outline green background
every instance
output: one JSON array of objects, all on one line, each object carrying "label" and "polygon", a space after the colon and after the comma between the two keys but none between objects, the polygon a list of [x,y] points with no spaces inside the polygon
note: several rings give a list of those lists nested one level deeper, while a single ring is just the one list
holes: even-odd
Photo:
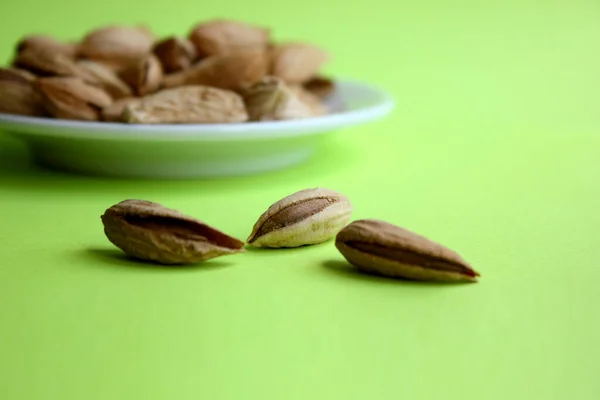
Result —
[{"label": "green background", "polygon": [[[335,56],[327,71],[335,76],[362,80],[385,88],[397,99],[397,109],[386,120],[333,134],[310,162],[284,171],[243,178],[180,182],[144,182],[86,178],[41,170],[29,164],[24,146],[0,133],[0,398],[7,400],[138,399],[596,399],[600,397],[599,361],[600,197],[600,7],[597,1],[377,1],[286,2],[227,0],[219,2],[148,0],[137,5],[120,1],[4,1],[0,7],[0,59],[8,61],[17,38],[31,32],[48,32],[66,40],[102,24],[148,22],[159,35],[186,33],[197,20],[223,16],[271,25],[278,39],[298,38],[318,42]],[[350,269],[332,243],[288,251],[251,251],[190,268],[161,268],[126,260],[105,239],[99,217],[106,207],[129,197],[156,201],[200,218],[239,238],[247,237],[256,219],[272,202],[301,188],[325,186],[346,193],[355,205],[355,218],[373,217],[387,220],[432,238],[458,251],[482,273],[480,284],[436,285],[402,282],[361,275]]]}]

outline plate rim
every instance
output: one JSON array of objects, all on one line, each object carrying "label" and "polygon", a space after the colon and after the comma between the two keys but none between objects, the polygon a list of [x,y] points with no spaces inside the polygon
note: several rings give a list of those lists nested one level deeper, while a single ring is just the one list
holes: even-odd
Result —
[{"label": "plate rim", "polygon": [[352,80],[340,80],[335,83],[346,88],[364,91],[380,99],[373,105],[369,105],[352,110],[346,110],[318,117],[291,120],[213,124],[152,124],[154,125],[62,120],[0,113],[0,129],[7,133],[19,136],[23,135],[43,137],[68,137],[74,139],[115,139],[126,140],[137,139],[154,140],[169,139],[192,140],[258,139],[299,136],[300,135],[325,133],[329,129],[337,129],[352,125],[357,125],[383,118],[395,108],[395,100],[388,92],[376,86]]}]

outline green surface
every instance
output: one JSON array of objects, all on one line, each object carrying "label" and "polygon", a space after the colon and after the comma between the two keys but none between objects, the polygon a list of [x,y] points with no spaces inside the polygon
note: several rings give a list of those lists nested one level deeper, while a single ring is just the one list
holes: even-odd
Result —
[{"label": "green surface", "polygon": [[[347,399],[599,399],[600,321],[599,315],[600,139],[600,8],[596,1],[422,2],[331,1],[321,6],[314,0],[296,3],[225,1],[219,5],[185,0],[147,1],[137,7],[115,0],[94,2],[21,0],[0,5],[0,58],[8,60],[14,41],[32,31],[51,32],[62,38],[76,37],[92,26],[113,22],[148,21],[161,34],[186,31],[196,20],[223,15],[271,25],[279,38],[302,38],[319,42],[335,55],[330,73],[380,85],[397,97],[398,109],[386,121],[337,133],[309,163],[281,172],[246,178],[185,182],[138,182],[83,178],[45,171],[31,166],[20,143],[0,135],[0,396],[3,400],[140,399]],[[346,193],[355,204],[355,218],[378,217],[405,226],[456,249],[483,274],[480,284],[434,285],[399,282],[356,274],[330,243],[291,251],[251,251],[190,268],[156,268],[122,259],[103,235],[99,216],[105,208],[128,197],[154,200],[206,220],[231,234],[245,239],[261,212],[274,201],[298,189],[322,185]]]}]

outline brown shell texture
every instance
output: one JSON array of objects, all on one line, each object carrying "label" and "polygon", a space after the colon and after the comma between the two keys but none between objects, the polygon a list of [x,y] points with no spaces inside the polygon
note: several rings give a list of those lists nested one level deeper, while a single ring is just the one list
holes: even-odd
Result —
[{"label": "brown shell texture", "polygon": [[54,117],[66,119],[95,121],[100,119],[102,109],[112,104],[112,99],[106,92],[99,88],[89,84],[79,78],[69,77],[52,77],[50,78],[42,78],[36,81],[35,85],[42,98],[43,105],[47,112]]},{"label": "brown shell texture", "polygon": [[339,232],[336,238],[336,247],[348,261],[359,269],[368,272],[399,278],[418,280],[445,281],[476,281],[479,274],[457,253],[429,239],[390,223],[375,219],[364,219],[353,222]]},{"label": "brown shell texture", "polygon": [[33,85],[34,76],[28,72],[13,68],[0,68],[0,112],[5,113],[29,116],[44,116],[45,113],[40,96]]},{"label": "brown shell texture", "polygon": [[133,61],[151,52],[154,41],[154,36],[146,27],[113,25],[100,28],[89,32],[82,40],[78,47],[78,57],[100,61],[110,66],[116,71],[120,71],[127,66]]},{"label": "brown shell texture", "polygon": [[77,45],[72,43],[64,43],[48,35],[30,35],[21,39],[17,44],[17,54],[29,48],[45,48],[55,53],[59,53],[69,58],[74,58],[77,50]]},{"label": "brown shell texture", "polygon": [[251,25],[246,23],[228,20],[219,19],[202,23],[196,26],[190,34],[190,39],[196,47],[200,55],[205,56],[230,54],[242,50],[252,49],[257,50],[266,50],[270,39],[270,31],[265,28]]},{"label": "brown shell texture", "polygon": [[329,55],[322,49],[314,45],[306,43],[290,42],[276,45],[273,49],[273,61],[272,74],[281,78],[288,83],[297,84],[304,83],[317,74],[319,70],[329,59]]},{"label": "brown shell texture", "polygon": [[206,86],[186,86],[177,88],[162,90],[152,95],[136,99],[125,106],[123,119],[130,123],[144,123],[148,124],[169,123],[213,123],[244,122],[249,119],[241,96],[234,92]]},{"label": "brown shell texture", "polygon": [[267,74],[269,67],[269,56],[267,52],[263,51],[246,51],[233,54],[211,56],[203,59],[189,69],[173,74],[166,75],[162,85],[167,88],[176,87],[186,85],[204,85],[213,86],[219,88],[240,91],[258,82]]},{"label": "brown shell texture", "polygon": [[150,53],[132,62],[129,67],[126,67],[123,71],[121,75],[124,81],[128,83],[133,89],[136,95],[143,96],[156,92],[160,87],[163,77],[163,72],[161,63],[155,55]]},{"label": "brown shell texture", "polygon": [[324,114],[325,110],[319,99],[314,96],[300,87],[290,87],[284,83],[282,79],[271,76],[267,76],[257,83],[243,92],[244,99],[248,112],[250,120],[255,121],[281,120],[305,118]]},{"label": "brown shell texture", "polygon": [[97,85],[106,91],[114,99],[118,99],[126,97],[131,97],[133,94],[131,87],[126,84],[116,73],[105,65],[104,64],[89,60],[79,60],[77,65],[88,73],[88,77],[83,79],[88,82]]},{"label": "brown shell texture", "polygon": [[156,44],[153,49],[153,52],[160,61],[165,73],[175,73],[189,68],[198,58],[198,51],[192,42],[188,38],[173,37],[169,37]]},{"label": "brown shell texture", "polygon": [[110,242],[119,248],[131,257],[168,265],[187,264],[197,263],[221,256],[244,252],[244,242],[228,235],[195,218],[186,215],[176,210],[165,207],[160,204],[143,200],[130,199],[121,202],[107,209],[101,217],[105,233]]},{"label": "brown shell texture", "polygon": [[353,208],[349,200],[345,195],[327,188],[309,188],[291,194],[274,203],[260,216],[247,240],[248,244],[257,247],[296,247],[324,242],[335,236],[349,221]]}]

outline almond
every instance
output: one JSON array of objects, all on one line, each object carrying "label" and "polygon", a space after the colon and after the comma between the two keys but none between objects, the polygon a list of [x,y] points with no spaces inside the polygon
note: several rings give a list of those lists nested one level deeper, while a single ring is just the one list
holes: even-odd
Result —
[{"label": "almond", "polygon": [[134,61],[145,55],[151,51],[153,45],[154,37],[150,31],[144,27],[134,27],[113,25],[101,28],[88,33],[83,39],[79,45],[78,50],[78,55],[83,58],[99,61],[105,63],[115,70],[119,71],[128,66]]},{"label": "almond", "polygon": [[162,67],[157,57],[152,54],[147,54],[130,64],[121,74],[123,78],[134,90],[138,96],[143,96],[154,92],[158,90],[161,84],[163,77]]},{"label": "almond", "polygon": [[200,55],[205,56],[230,54],[230,53],[248,49],[259,50],[266,50],[269,42],[270,33],[268,29],[251,25],[246,23],[227,20],[219,19],[200,24],[193,29],[190,35],[190,39],[196,47]]},{"label": "almond", "polygon": [[474,270],[462,257],[453,251],[429,239],[400,227],[381,220],[371,219],[364,219],[353,222],[340,231],[337,235],[335,244],[337,248],[348,261],[362,271],[396,278],[431,281],[476,281],[480,274]]},{"label": "almond", "polygon": [[22,69],[9,67],[7,68],[0,68],[0,80],[16,80],[20,81],[23,80],[27,81],[32,82],[38,77],[29,71]]},{"label": "almond", "polygon": [[103,64],[94,61],[86,60],[79,60],[76,65],[88,72],[90,76],[86,80],[90,83],[96,84],[106,91],[114,99],[118,99],[126,97],[131,97],[133,94],[132,89],[122,80],[108,67]]},{"label": "almond", "polygon": [[284,247],[297,247],[321,243],[333,238],[350,220],[353,208],[348,198],[342,194],[326,188],[312,188],[299,191],[283,198],[273,204],[260,216],[246,242],[255,247],[279,248]]},{"label": "almond", "polygon": [[254,84],[262,79],[267,73],[269,65],[269,60],[268,53],[263,51],[245,51],[233,54],[225,55],[218,55],[207,57],[189,69],[173,74],[166,75],[163,82],[164,87],[168,88],[186,85],[202,85],[213,86],[218,88],[234,90],[242,90]]},{"label": "almond", "polygon": [[155,45],[153,51],[156,56],[160,61],[165,73],[172,73],[187,69],[191,66],[198,57],[198,53],[193,43],[189,40],[185,38],[175,37],[170,37],[163,40]]},{"label": "almond", "polygon": [[299,84],[307,81],[316,74],[329,58],[328,54],[320,48],[314,45],[303,43],[290,42],[276,45],[273,49],[273,59],[272,74],[281,78],[288,83]]},{"label": "almond", "polygon": [[112,103],[111,97],[101,89],[87,83],[80,78],[68,77],[53,77],[49,78],[42,78],[36,81],[36,86],[42,97],[44,107],[49,114],[57,118],[80,120],[88,120],[92,121],[99,120],[101,109],[108,106]]},{"label": "almond", "polygon": [[282,120],[304,118],[323,114],[324,110],[320,104],[320,101],[309,93],[304,92],[302,88],[291,88],[283,82],[280,78],[269,76],[243,92],[244,100],[249,114],[250,120],[255,121]]},{"label": "almond", "polygon": [[40,97],[33,86],[33,81],[35,77],[26,71],[10,68],[0,68],[0,112],[4,113],[31,116],[42,116],[45,114]]},{"label": "almond", "polygon": [[105,234],[109,241],[129,256],[138,259],[155,262],[166,265],[191,264],[202,262],[221,256],[244,252],[244,242],[222,232],[198,219],[185,215],[177,210],[171,209],[150,201],[130,199],[123,201],[108,208],[101,217]]},{"label": "almond", "polygon": [[32,35],[22,38],[17,45],[17,54],[31,47],[38,48],[42,47],[51,51],[54,53],[58,53],[70,58],[74,58],[76,53],[77,48],[76,44],[70,43],[63,43],[48,35]]},{"label": "almond", "polygon": [[85,77],[89,78],[87,72],[78,67],[74,60],[59,52],[55,52],[50,48],[34,46],[30,46],[21,51],[17,56],[13,63],[17,67],[28,70],[37,75],[42,76],[60,76]]},{"label": "almond", "polygon": [[132,123],[156,124],[165,123],[222,123],[247,121],[248,116],[241,96],[234,92],[205,86],[186,86],[177,88],[162,90],[154,94],[143,97],[126,105],[123,114],[123,120]]}]

